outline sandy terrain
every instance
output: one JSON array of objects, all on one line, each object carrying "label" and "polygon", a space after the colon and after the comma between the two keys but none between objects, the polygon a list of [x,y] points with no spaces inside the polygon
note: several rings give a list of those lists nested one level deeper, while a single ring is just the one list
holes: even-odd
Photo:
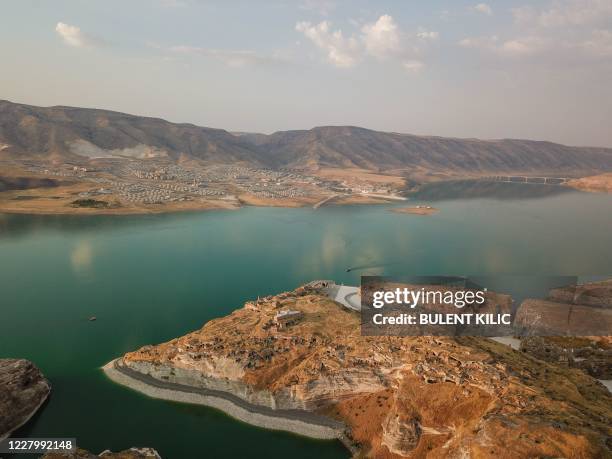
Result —
[{"label": "sandy terrain", "polygon": [[149,204],[129,203],[118,200],[114,195],[96,197],[96,201],[102,201],[108,203],[108,208],[97,208],[77,207],[72,204],[78,197],[79,193],[91,189],[91,184],[83,183],[76,183],[52,188],[34,188],[26,190],[13,190],[0,193],[0,213],[46,214],[82,214],[86,215],[103,214],[113,215],[132,214],[147,214],[171,212],[208,210],[217,209],[239,209],[237,202],[220,200],[200,200],[176,202],[165,204]]},{"label": "sandy terrain", "polygon": [[296,198],[264,198],[255,196],[248,194],[242,194],[237,197],[243,205],[267,207],[282,207],[293,208],[311,206],[325,197],[323,196],[312,196]]},{"label": "sandy terrain", "polygon": [[612,172],[604,174],[580,178],[569,181],[568,185],[572,187],[583,191],[594,192],[601,192],[612,193]]},{"label": "sandy terrain", "polygon": [[390,184],[397,187],[402,187],[404,184],[404,178],[397,175],[390,175],[382,173],[376,173],[372,171],[364,169],[332,168],[322,168],[315,172],[314,175],[329,179],[330,178],[335,180],[356,179],[369,183],[376,184]]}]

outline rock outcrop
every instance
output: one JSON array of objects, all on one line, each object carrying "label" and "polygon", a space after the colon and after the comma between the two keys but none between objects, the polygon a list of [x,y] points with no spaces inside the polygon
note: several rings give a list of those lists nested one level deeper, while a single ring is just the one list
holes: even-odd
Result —
[{"label": "rock outcrop", "polygon": [[612,331],[612,280],[600,281],[551,289],[548,296],[545,300],[529,299],[524,301],[516,313],[515,324],[524,331],[527,336],[521,340],[520,350],[538,359],[566,367],[580,369],[598,379],[612,379],[612,337],[608,336]]},{"label": "rock outcrop", "polygon": [[522,335],[533,336],[543,335],[548,336],[606,336],[612,329],[612,309],[576,304],[536,299],[528,299],[522,302],[516,314],[514,323]]},{"label": "rock outcrop", "polygon": [[38,368],[32,363],[26,360],[18,359],[0,359],[0,440],[8,437],[12,432],[26,423],[44,403],[50,393],[51,387]]},{"label": "rock outcrop", "polygon": [[73,452],[52,452],[41,456],[41,459],[97,459],[101,458],[108,459],[161,459],[161,458],[157,451],[151,448],[132,448],[119,452],[115,453],[107,450],[97,455],[91,453],[80,448]]},{"label": "rock outcrop", "polygon": [[552,289],[549,293],[549,299],[563,303],[574,304],[602,308],[607,308],[612,309],[612,278],[604,281],[594,282]]},{"label": "rock outcrop", "polygon": [[579,337],[528,337],[521,340],[520,350],[538,359],[570,368],[577,368],[597,379],[608,380],[612,379],[612,344],[599,338]]},{"label": "rock outcrop", "polygon": [[[370,458],[400,458],[503,457],[509,459],[531,457],[564,457],[599,458],[612,456],[612,397],[597,381],[582,372],[549,364],[485,338],[401,337],[370,337],[361,335],[359,316],[315,290],[301,288],[251,303],[227,316],[207,323],[202,329],[160,345],[148,346],[123,356],[121,364],[132,370],[178,387],[205,387],[225,390],[249,402],[277,409],[307,410],[341,422],[345,427],[344,442]],[[299,323],[278,330],[273,319],[280,308],[287,308],[304,314]]]}]

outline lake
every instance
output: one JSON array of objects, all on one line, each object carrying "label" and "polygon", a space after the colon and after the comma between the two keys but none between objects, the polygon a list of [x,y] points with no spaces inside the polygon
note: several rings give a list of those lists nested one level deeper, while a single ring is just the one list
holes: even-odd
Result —
[{"label": "lake", "polygon": [[[37,364],[54,386],[51,398],[42,411],[15,436],[76,437],[80,446],[97,453],[105,449],[119,450],[134,446],[154,446],[165,459],[189,457],[241,457],[344,458],[350,456],[338,442],[315,441],[286,433],[267,431],[240,423],[213,409],[154,400],[109,382],[99,368],[106,362],[143,345],[162,342],[201,327],[208,320],[228,314],[249,299],[292,289],[312,279],[329,279],[358,286],[362,274],[410,275],[520,274],[593,276],[612,273],[612,196],[578,192],[559,187],[516,184],[480,184],[458,182],[427,187],[408,203],[373,206],[324,207],[319,209],[245,208],[239,210],[145,216],[46,216],[0,215],[0,357],[28,358]],[[437,215],[425,216],[391,213],[389,208],[427,203],[441,210]]]}]

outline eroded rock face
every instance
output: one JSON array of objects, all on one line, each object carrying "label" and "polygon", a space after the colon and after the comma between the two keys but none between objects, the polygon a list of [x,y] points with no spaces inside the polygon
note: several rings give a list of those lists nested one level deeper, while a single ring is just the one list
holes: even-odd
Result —
[{"label": "eroded rock face", "polygon": [[521,328],[523,333],[529,335],[562,336],[606,336],[612,329],[612,309],[603,308],[570,303],[563,303],[549,300],[527,299],[521,303],[515,318],[515,325]]},{"label": "eroded rock face", "polygon": [[395,400],[393,407],[383,422],[382,427],[383,436],[382,439],[382,444],[388,448],[390,452],[401,455],[414,450],[418,445],[422,432],[420,421],[417,413],[401,400]]},{"label": "eroded rock face", "polygon": [[521,340],[520,350],[541,360],[571,368],[581,369],[593,377],[599,379],[612,379],[612,346],[607,339],[592,337],[529,337]]},{"label": "eroded rock face", "polygon": [[0,439],[7,437],[12,432],[27,422],[34,413],[39,409],[50,393],[51,386],[36,366],[30,361],[19,359],[0,359]]},{"label": "eroded rock face", "polygon": [[130,449],[115,453],[108,450],[96,455],[82,449],[78,449],[74,452],[66,453],[48,453],[42,456],[41,459],[97,459],[101,458],[110,459],[161,459],[161,458],[157,451],[151,448],[130,448]]},{"label": "eroded rock face", "polygon": [[578,304],[595,307],[606,308],[612,308],[612,279],[608,280],[583,284],[575,286],[570,286],[550,290],[549,299],[565,303]]},{"label": "eroded rock face", "polygon": [[[511,459],[529,457],[606,457],[612,453],[605,441],[612,435],[612,399],[606,389],[586,374],[546,363],[484,338],[392,337],[369,337],[360,335],[360,317],[317,291],[301,289],[249,303],[229,316],[209,322],[202,329],[158,346],[148,346],[124,356],[123,363],[131,368],[168,382],[222,388],[250,401],[277,408],[297,408],[315,411],[341,421],[348,427],[347,435],[368,457],[399,458],[503,457]],[[272,324],[279,306],[303,313],[302,321],[281,331]]]},{"label": "eroded rock face", "polygon": [[608,336],[612,331],[612,279],[551,289],[546,300],[529,299],[524,301],[517,312],[515,323],[524,328],[528,335],[541,334],[551,336],[529,336],[521,340],[521,351],[541,360],[571,368],[578,368],[598,379],[612,379],[612,337]]}]

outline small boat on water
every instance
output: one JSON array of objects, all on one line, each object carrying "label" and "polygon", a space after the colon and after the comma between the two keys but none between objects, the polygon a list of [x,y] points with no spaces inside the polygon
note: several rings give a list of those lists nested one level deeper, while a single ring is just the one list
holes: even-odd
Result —
[{"label": "small boat on water", "polygon": [[97,317],[95,316],[93,316],[89,318],[89,321],[96,321],[97,319]]}]

